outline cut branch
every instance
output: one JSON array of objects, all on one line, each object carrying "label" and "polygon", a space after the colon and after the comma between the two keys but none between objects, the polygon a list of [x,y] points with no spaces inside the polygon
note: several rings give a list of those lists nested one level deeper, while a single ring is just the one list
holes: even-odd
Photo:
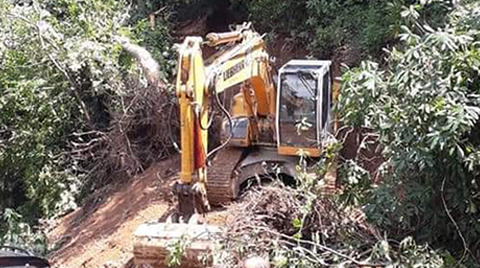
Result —
[{"label": "cut branch", "polygon": [[123,36],[119,37],[115,37],[116,41],[120,44],[125,51],[135,58],[142,69],[147,80],[149,85],[153,86],[159,90],[163,90],[166,86],[164,82],[161,80],[162,74],[161,74],[159,65],[154,59],[151,54],[144,48],[138,45],[131,43],[129,39]]}]

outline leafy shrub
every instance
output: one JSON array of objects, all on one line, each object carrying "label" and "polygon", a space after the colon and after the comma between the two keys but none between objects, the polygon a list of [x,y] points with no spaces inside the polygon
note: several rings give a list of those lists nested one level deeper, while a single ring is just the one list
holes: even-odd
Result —
[{"label": "leafy shrub", "polygon": [[458,259],[463,260],[468,256],[472,261],[480,258],[480,249],[477,242],[480,238],[479,217],[479,175],[478,170],[480,143],[478,136],[480,128],[480,99],[478,94],[480,85],[479,75],[480,55],[478,47],[479,35],[480,4],[475,3],[468,5],[458,5],[449,18],[449,22],[442,28],[434,29],[424,24],[414,7],[402,13],[408,26],[402,26],[401,44],[389,51],[386,69],[382,70],[377,63],[363,62],[360,67],[346,72],[338,108],[345,123],[351,126],[369,129],[377,137],[376,142],[382,146],[382,155],[386,161],[383,166],[388,171],[379,186],[373,188],[365,187],[367,192],[364,200],[370,220],[397,237],[402,237],[406,234],[414,234],[419,241],[427,241],[453,252]]},{"label": "leafy shrub", "polygon": [[42,23],[44,17],[39,17],[32,8],[22,10],[4,2],[0,14],[0,20],[3,26],[0,30],[1,39],[6,41],[0,46],[1,71],[0,76],[0,175],[3,179],[0,183],[0,208],[14,207],[29,220],[45,215],[51,215],[60,204],[56,204],[63,192],[69,190],[69,185],[74,183],[68,175],[68,169],[64,164],[63,149],[66,145],[68,133],[82,123],[84,116],[78,116],[81,110],[62,72],[56,68],[49,56],[57,63],[56,57],[61,56],[52,51],[52,44],[48,43],[51,38],[58,38],[48,24]]},{"label": "leafy shrub", "polygon": [[[63,0],[59,1],[1,1],[0,6],[0,80],[0,178],[0,209],[12,208],[23,216],[23,221],[32,224],[40,217],[52,217],[75,207],[79,192],[94,191],[87,182],[93,178],[91,169],[85,170],[81,160],[71,156],[76,144],[71,141],[88,143],[96,137],[84,133],[107,132],[115,120],[115,115],[123,114],[133,97],[131,93],[143,88],[140,72],[132,60],[122,52],[122,48],[115,40],[116,36],[125,36],[146,44],[153,52],[167,75],[171,73],[174,57],[170,51],[169,25],[164,18],[167,14],[159,14],[157,22],[153,29],[146,23],[147,19],[131,21],[126,1],[107,1],[91,0],[83,1]],[[134,27],[125,27],[132,22]]]},{"label": "leafy shrub", "polygon": [[[403,6],[416,2],[411,0],[395,0],[391,1],[375,0],[362,1],[354,0],[304,0],[300,1],[246,0],[232,0],[234,5],[246,5],[250,18],[261,31],[274,32],[277,37],[277,41],[286,38],[292,42],[300,43],[301,46],[306,47],[312,55],[324,58],[332,58],[337,51],[348,51],[349,55],[344,56],[352,59],[340,58],[349,64],[356,65],[362,59],[369,57],[380,58],[382,48],[395,41],[401,22],[399,15]],[[415,9],[422,10],[421,15],[436,25],[442,23],[450,4],[442,1],[420,1],[421,4],[416,5]]]},{"label": "leafy shrub", "polygon": [[0,220],[0,245],[5,246],[13,246],[31,250],[38,254],[46,255],[47,251],[47,239],[45,235],[40,231],[36,230],[32,230],[29,224],[22,221],[22,216],[13,210],[11,209],[5,209],[2,213]]}]

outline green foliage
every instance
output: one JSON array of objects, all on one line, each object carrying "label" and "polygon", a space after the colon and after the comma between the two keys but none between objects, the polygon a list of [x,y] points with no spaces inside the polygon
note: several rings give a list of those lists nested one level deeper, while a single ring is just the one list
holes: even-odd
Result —
[{"label": "green foliage", "polygon": [[365,190],[366,188],[370,187],[371,181],[371,177],[368,171],[358,164],[355,160],[350,159],[344,161],[340,166],[338,172],[339,183],[343,185],[343,190],[339,197],[342,203],[349,205],[356,206],[361,206],[367,194]]},{"label": "green foliage", "polygon": [[158,17],[153,27],[146,18],[135,22],[132,31],[133,34],[139,43],[148,51],[149,51],[159,64],[161,73],[164,75],[163,79],[171,78],[176,70],[176,55],[172,49],[172,45],[170,33],[170,23],[168,20],[168,13],[163,14],[165,15]]},{"label": "green foliage", "polygon": [[282,33],[291,34],[291,36],[295,36],[301,32],[304,28],[303,24],[305,21],[306,8],[305,1],[288,0],[284,1],[265,0],[257,1],[240,1],[239,2],[247,5],[249,13],[254,22],[263,30],[272,30],[278,33]]},{"label": "green foliage", "polygon": [[0,83],[0,158],[0,197],[0,208],[13,207],[26,216],[27,222],[44,215],[51,215],[58,208],[68,204],[72,200],[66,200],[65,204],[55,203],[70,186],[75,187],[68,172],[56,172],[64,168],[62,149],[66,146],[67,136],[70,130],[76,127],[81,117],[77,117],[78,111],[75,99],[69,90],[68,83],[49,57],[55,58],[54,52],[47,54],[52,45],[48,43],[53,33],[41,16],[31,9],[20,9],[8,4],[0,10],[0,19],[3,26],[0,30],[1,39],[6,41],[0,47],[1,62]]},{"label": "green foliage", "polygon": [[[260,30],[272,32],[279,39],[284,38],[307,48],[312,55],[331,58],[336,53],[348,53],[341,59],[349,64],[357,65],[359,59],[370,57],[379,57],[382,48],[395,40],[397,36],[401,22],[400,15],[403,6],[411,4],[416,1],[408,0],[393,0],[389,1],[377,0],[360,1],[356,0],[307,0],[297,1],[291,0],[285,1],[263,0],[233,0],[233,5],[246,5],[251,19]],[[443,1],[421,1],[415,8],[422,17],[429,20],[435,25],[441,24],[447,11],[451,4]]]},{"label": "green foliage", "polygon": [[173,267],[180,266],[184,260],[186,252],[186,249],[190,246],[191,240],[192,239],[185,235],[182,235],[180,238],[171,242],[167,245],[168,254],[166,259],[165,260],[166,263],[168,267]]},{"label": "green foliage", "polygon": [[[121,47],[116,41],[116,36],[127,36],[133,41],[145,43],[154,53],[166,74],[170,74],[174,63],[169,49],[170,43],[166,14],[158,14],[157,23],[153,29],[143,20],[131,21],[127,2],[112,0],[88,0],[84,1],[66,0],[56,1],[38,0],[27,3],[7,0],[0,3],[0,83],[0,209],[12,208],[22,216],[22,221],[34,226],[41,217],[52,217],[76,207],[79,191],[84,190],[90,170],[84,170],[82,164],[70,153],[73,139],[78,142],[88,140],[88,136],[77,139],[76,132],[95,130],[107,131],[114,114],[125,111],[130,92],[138,89],[128,83],[139,80],[139,69],[122,51]],[[1,233],[14,231],[7,229]],[[134,22],[132,28],[127,25]]]},{"label": "green foliage", "polygon": [[415,8],[407,10],[401,14],[407,19],[400,35],[401,44],[389,52],[386,70],[381,70],[378,64],[364,61],[359,68],[348,70],[343,77],[344,83],[339,101],[338,109],[344,122],[351,126],[369,129],[378,137],[376,141],[383,147],[382,155],[386,161],[383,166],[387,171],[380,186],[372,188],[366,187],[363,201],[368,203],[366,209],[371,220],[383,229],[398,236],[413,232],[419,241],[427,241],[455,252],[458,258],[463,258],[465,248],[469,248],[474,260],[480,258],[480,253],[477,242],[480,238],[479,218],[480,214],[477,208],[480,204],[478,167],[480,118],[479,72],[480,56],[478,44],[479,34],[480,5],[476,3],[457,7],[449,17],[449,22],[442,28],[435,29],[423,23]]},{"label": "green foliage", "polygon": [[336,48],[343,46],[351,46],[362,53],[366,52],[370,54],[377,53],[382,47],[392,36],[389,30],[389,26],[394,23],[396,11],[391,8],[399,5],[396,3],[390,6],[388,1],[377,0],[365,1],[340,1],[312,0],[306,2],[307,9],[309,14],[306,25],[314,28],[314,36],[310,45],[310,49],[317,52],[326,50],[331,52]]},{"label": "green foliage", "polygon": [[2,212],[2,216],[0,219],[0,245],[13,246],[25,248],[29,248],[38,254],[46,255],[47,251],[47,238],[42,232],[33,230],[28,223],[22,222],[22,216],[14,211],[10,209],[6,209]]}]

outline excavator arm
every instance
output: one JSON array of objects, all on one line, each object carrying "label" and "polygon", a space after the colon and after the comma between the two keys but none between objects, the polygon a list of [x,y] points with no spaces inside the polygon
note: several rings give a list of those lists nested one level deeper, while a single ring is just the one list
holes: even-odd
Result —
[{"label": "excavator arm", "polygon": [[[275,113],[275,89],[271,74],[269,59],[262,36],[252,30],[249,24],[244,24],[235,31],[224,33],[212,33],[207,36],[205,41],[199,37],[187,37],[179,49],[179,56],[176,86],[176,93],[179,101],[180,115],[181,149],[181,170],[179,180],[174,186],[173,191],[178,197],[178,213],[186,222],[195,212],[204,213],[210,209],[206,193],[207,175],[207,159],[219,149],[208,152],[208,146],[209,104],[212,97],[219,104],[229,120],[229,130],[233,131],[233,121],[239,117],[247,120],[247,136],[237,145],[246,147],[258,140],[261,129],[268,128],[274,131]],[[231,112],[226,110],[219,102],[218,94],[236,85],[241,85],[240,93],[235,96]],[[206,63],[203,58],[202,48],[206,45],[220,49]],[[222,147],[231,139],[228,139]]]}]

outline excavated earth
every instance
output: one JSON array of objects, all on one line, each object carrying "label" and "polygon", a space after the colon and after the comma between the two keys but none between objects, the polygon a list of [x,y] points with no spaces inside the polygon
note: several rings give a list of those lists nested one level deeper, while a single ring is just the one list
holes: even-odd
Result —
[{"label": "excavated earth", "polygon": [[[96,268],[101,267],[110,268],[133,267],[133,235],[136,228],[142,223],[164,221],[172,211],[174,207],[174,198],[171,192],[171,186],[177,177],[179,162],[179,156],[157,163],[140,175],[121,185],[111,186],[94,194],[92,200],[82,207],[57,220],[48,235],[51,244],[56,248],[48,257],[53,267],[74,267]],[[220,225],[224,223],[228,215],[227,211],[221,209],[207,214],[207,223]]]}]

